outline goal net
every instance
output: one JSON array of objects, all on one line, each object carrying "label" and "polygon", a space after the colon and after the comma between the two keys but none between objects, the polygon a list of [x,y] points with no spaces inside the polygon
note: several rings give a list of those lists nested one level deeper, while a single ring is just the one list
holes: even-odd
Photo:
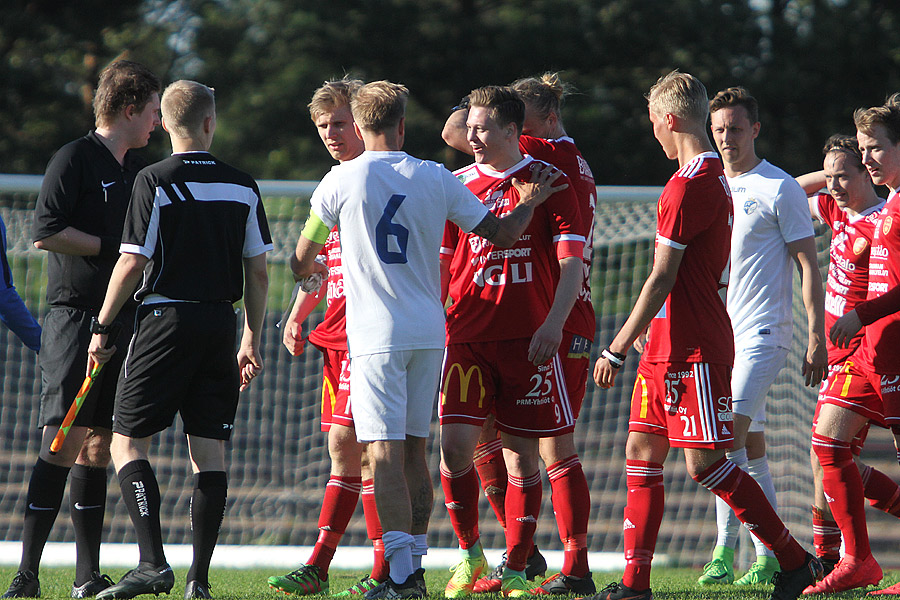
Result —
[{"label": "goal net", "polygon": [[[304,222],[313,182],[260,182],[276,247],[270,258],[270,296],[263,343],[264,372],[243,395],[228,456],[229,499],[220,540],[221,544],[312,545],[317,537],[317,519],[329,468],[326,438],[319,426],[321,357],[312,347],[299,357],[291,357],[280,343],[280,330],[274,327],[286,307],[293,282],[286,264]],[[652,263],[657,188],[600,187],[595,225],[592,294],[598,319],[594,357],[623,324]],[[632,352],[613,389],[603,392],[590,382],[575,437],[590,488],[592,505],[588,539],[590,551],[622,551],[622,517],[626,494],[624,460],[629,401],[638,359]],[[804,546],[811,547],[809,433],[815,398],[814,391],[804,387],[799,369],[805,346],[805,311],[795,290],[795,338],[788,364],[769,393],[768,452],[782,517]],[[22,509],[30,472],[38,452],[40,374],[36,358],[6,327],[0,327],[0,430],[4,468],[0,472],[0,540],[21,540]],[[665,468],[666,512],[657,548],[677,564],[700,565],[707,561],[716,538],[714,497],[688,477],[680,451],[672,450]],[[8,228],[8,254],[17,289],[32,312],[42,318],[45,313],[46,255],[31,246],[31,222],[37,187],[18,184],[4,186],[0,176],[0,213]],[[151,449],[162,495],[162,527],[166,543],[191,543],[188,513],[192,475],[179,419],[174,427],[158,435]],[[437,495],[428,539],[432,547],[455,547],[456,540],[441,498],[435,425],[428,452]],[[105,539],[114,542],[134,542],[130,522],[115,481],[111,475]],[[543,549],[561,549],[550,500],[549,483],[544,475],[544,500],[535,542]],[[896,468],[889,436],[874,430],[865,458],[891,475]],[[873,546],[884,564],[900,563],[894,539],[878,533],[881,514],[869,511]],[[480,515],[484,543],[487,548],[504,548],[503,534],[484,499]],[[367,541],[360,507],[341,544],[365,545]],[[50,541],[73,540],[65,503]],[[827,263],[827,234],[818,237],[820,266]],[[752,544],[742,541],[744,566],[751,560]],[[308,332],[322,317],[315,312],[304,329]]]}]

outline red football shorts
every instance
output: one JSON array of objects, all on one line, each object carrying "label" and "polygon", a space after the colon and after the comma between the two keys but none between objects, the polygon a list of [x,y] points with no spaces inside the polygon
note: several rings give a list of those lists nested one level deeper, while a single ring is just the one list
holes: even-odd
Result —
[{"label": "red football shorts", "polygon": [[731,401],[731,367],[726,365],[703,363],[652,363],[641,360],[639,365],[632,397],[629,431],[640,432],[666,436],[673,447],[705,448],[730,448],[733,444],[733,419]]},{"label": "red football shorts", "polygon": [[350,360],[348,350],[323,349],[324,366],[323,371],[323,386],[321,404],[322,421],[321,422],[321,431],[329,431],[332,424],[342,425],[353,429],[354,425],[350,402]]},{"label": "red football shorts", "polygon": [[527,358],[530,338],[490,342],[449,344],[446,349],[441,377],[441,390],[439,412],[441,424],[460,423],[481,427],[488,415],[494,412],[496,429],[521,437],[534,438],[559,436],[573,431],[575,419],[570,404],[559,353],[546,364],[535,366]]},{"label": "red football shorts", "polygon": [[590,369],[590,355],[592,342],[585,337],[564,331],[559,353],[562,365],[572,411],[575,419],[577,419],[581,409],[586,390],[586,384]]},{"label": "red football shorts", "polygon": [[889,413],[888,404],[893,406],[896,423],[900,423],[900,394],[897,390],[899,376],[883,376],[862,368],[854,358],[850,357],[843,364],[830,367],[828,376],[819,391],[818,404],[832,404],[848,409],[869,419],[879,425],[884,425],[887,421],[886,417]]}]

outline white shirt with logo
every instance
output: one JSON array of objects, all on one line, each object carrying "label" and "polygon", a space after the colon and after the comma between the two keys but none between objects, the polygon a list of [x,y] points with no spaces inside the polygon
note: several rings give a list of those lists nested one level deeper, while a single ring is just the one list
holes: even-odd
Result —
[{"label": "white shirt with logo", "polygon": [[793,267],[787,244],[814,235],[807,197],[800,185],[787,173],[763,159],[754,169],[736,177],[727,178],[733,199],[734,217],[731,246],[731,266],[727,300],[727,309],[732,322],[737,348],[759,345],[790,347],[792,335],[792,289]]}]

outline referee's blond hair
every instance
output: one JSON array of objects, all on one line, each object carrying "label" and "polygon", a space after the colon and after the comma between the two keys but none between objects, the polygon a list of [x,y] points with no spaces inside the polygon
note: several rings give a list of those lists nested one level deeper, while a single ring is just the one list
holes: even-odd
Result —
[{"label": "referee's blond hair", "polygon": [[194,81],[186,80],[178,80],[167,86],[163,93],[160,108],[166,129],[173,137],[181,139],[196,138],[202,131],[203,124],[206,118],[215,116],[215,106],[214,89]]}]

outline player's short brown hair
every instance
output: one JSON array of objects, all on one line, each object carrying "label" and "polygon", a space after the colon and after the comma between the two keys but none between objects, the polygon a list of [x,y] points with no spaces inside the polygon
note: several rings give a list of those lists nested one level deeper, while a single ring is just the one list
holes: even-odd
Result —
[{"label": "player's short brown hair", "polygon": [[503,128],[512,122],[515,126],[520,135],[523,128],[525,116],[525,104],[519,94],[510,86],[485,86],[471,91],[469,95],[469,105],[487,108],[490,116]]},{"label": "player's short brown hair", "polygon": [[350,78],[346,75],[344,78],[325,81],[314,93],[308,107],[311,119],[315,122],[321,115],[332,112],[341,107],[350,105],[353,96],[364,83],[360,80]]},{"label": "player's short brown hair", "polygon": [[670,113],[678,117],[692,120],[705,125],[709,112],[708,95],[705,87],[700,80],[689,74],[674,70],[659,78],[646,95],[650,110],[659,115]]},{"label": "player's short brown hair", "polygon": [[545,118],[552,114],[559,115],[565,98],[574,91],[574,87],[561,79],[558,72],[547,72],[539,77],[522,78],[512,83],[511,87],[518,93],[525,103],[535,111],[540,118]]},{"label": "player's short brown hair", "polygon": [[355,122],[360,128],[375,132],[382,132],[399,124],[400,120],[404,117],[409,94],[408,89],[402,85],[382,80],[363,85],[351,99],[351,109]]},{"label": "player's short brown hair", "polygon": [[884,105],[867,108],[869,109],[860,108],[853,112],[854,122],[857,130],[867,135],[873,135],[874,125],[882,125],[885,129],[889,139],[895,146],[900,140],[900,92],[889,96]]},{"label": "player's short brown hair", "polygon": [[851,158],[854,165],[860,170],[865,170],[865,166],[862,163],[862,155],[858,145],[857,139],[853,136],[839,134],[835,134],[828,138],[823,148],[823,155],[826,156],[831,153],[841,153],[846,155]]},{"label": "player's short brown hair", "polygon": [[118,60],[107,66],[101,73],[93,101],[93,107],[96,127],[107,126],[131,104],[138,112],[142,111],[150,100],[153,94],[161,92],[161,81],[146,67],[136,62],[125,60]]},{"label": "player's short brown hair", "polygon": [[214,90],[208,86],[189,80],[178,80],[166,87],[161,100],[161,111],[168,132],[174,137],[183,139],[195,137],[201,133],[204,121],[208,117],[215,116],[215,103]]},{"label": "player's short brown hair", "polygon": [[759,120],[758,102],[744,87],[736,86],[719,91],[709,103],[709,112],[713,113],[719,110],[730,107],[740,106],[744,107],[747,112],[751,124],[757,123]]}]

